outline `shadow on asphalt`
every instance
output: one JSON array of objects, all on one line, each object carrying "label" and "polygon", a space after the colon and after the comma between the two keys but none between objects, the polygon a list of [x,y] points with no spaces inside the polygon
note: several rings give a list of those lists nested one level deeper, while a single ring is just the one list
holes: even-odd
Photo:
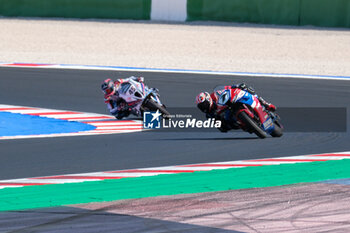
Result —
[{"label": "shadow on asphalt", "polygon": [[172,138],[158,139],[156,140],[173,141],[184,141],[182,140],[191,141],[207,141],[220,140],[218,141],[225,140],[248,140],[261,139],[258,137],[231,137],[229,138]]},{"label": "shadow on asphalt", "polygon": [[236,231],[228,230],[212,227],[203,226],[172,221],[168,221],[151,218],[145,218],[136,216],[106,212],[103,210],[93,210],[91,211],[78,208],[66,207],[57,207],[55,208],[51,208],[23,211],[0,212],[0,232],[15,232],[19,233],[32,232],[73,232],[77,233],[110,232],[137,233],[135,232],[176,232],[199,233],[239,233]]}]

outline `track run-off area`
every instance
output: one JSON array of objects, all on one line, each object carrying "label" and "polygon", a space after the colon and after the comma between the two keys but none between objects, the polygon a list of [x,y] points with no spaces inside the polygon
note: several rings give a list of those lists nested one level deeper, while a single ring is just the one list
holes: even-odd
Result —
[{"label": "track run-off area", "polygon": [[[105,133],[92,133],[62,137],[21,138],[14,140],[0,140],[1,153],[0,162],[0,181],[11,187],[10,181],[19,179],[23,181],[21,186],[28,186],[32,180],[23,179],[33,177],[40,184],[50,184],[50,178],[64,180],[75,179],[79,181],[94,180],[89,182],[66,184],[69,191],[85,190],[86,196],[75,196],[67,199],[54,196],[49,200],[38,202],[32,199],[30,206],[20,201],[13,209],[29,208],[92,202],[96,198],[103,201],[183,193],[218,191],[241,188],[274,186],[302,182],[311,182],[329,179],[350,178],[346,168],[348,163],[350,134],[346,132],[287,132],[280,138],[269,138],[262,140],[253,135],[239,131],[225,133],[215,132],[157,132],[153,131],[131,132],[120,134],[105,132],[106,128],[99,128]],[[3,111],[32,110],[36,117],[48,116],[52,110],[72,115],[91,113],[88,117],[109,117],[100,88],[100,83],[106,78],[124,78],[132,75],[145,77],[145,83],[160,90],[161,99],[168,108],[190,107],[195,108],[195,96],[201,91],[211,91],[216,85],[228,85],[244,82],[255,88],[258,94],[279,107],[337,107],[349,109],[350,83],[346,78],[326,78],[278,77],[230,74],[203,74],[196,72],[176,72],[125,71],[115,70],[53,69],[0,67],[0,97]],[[27,187],[1,189],[0,194],[9,199],[13,198],[19,200],[17,194],[20,188],[24,199],[35,192],[43,194],[64,192],[62,184],[52,184]],[[118,194],[95,191],[103,186],[108,190],[123,190]],[[95,131],[100,127],[94,120],[81,119],[83,123],[87,123],[93,126]],[[240,163],[253,164],[257,166],[245,166],[239,169],[221,169],[226,168],[242,167]],[[146,170],[148,175],[142,177],[132,175]],[[11,200],[0,209],[11,210]],[[140,187],[131,193],[128,185]],[[144,188],[153,184],[155,188],[146,192]],[[120,179],[120,174],[124,171],[125,176],[133,179]],[[216,183],[215,187],[198,181]],[[169,186],[163,191],[159,192],[165,183]],[[189,190],[192,181],[198,184]],[[93,179],[91,174],[105,179]],[[256,179],[257,175],[267,180],[263,181]],[[333,124],[331,119],[323,124]],[[69,119],[55,118],[56,119],[69,121]],[[310,155],[306,157],[296,157],[301,155]],[[214,182],[216,178],[223,182]],[[135,122],[139,127],[142,122]],[[348,113],[346,120],[350,122]],[[51,201],[57,197],[57,202]]]}]

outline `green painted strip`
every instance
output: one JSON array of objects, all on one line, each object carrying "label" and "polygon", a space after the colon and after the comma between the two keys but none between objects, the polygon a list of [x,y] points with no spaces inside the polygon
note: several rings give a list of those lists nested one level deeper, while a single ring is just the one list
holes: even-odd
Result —
[{"label": "green painted strip", "polygon": [[151,177],[128,178],[117,180],[110,180],[91,182],[64,184],[37,186],[26,187],[20,188],[7,188],[0,190],[0,210],[3,211],[55,206],[84,203],[108,201],[168,195],[218,191],[252,188],[276,186],[305,182],[315,182],[330,179],[350,178],[350,159],[336,161],[318,162],[290,164],[276,165],[256,167],[236,168],[222,170],[204,171],[187,174],[189,173],[162,175]]},{"label": "green painted strip", "polygon": [[7,16],[43,17],[55,17],[78,18],[93,18],[126,19],[146,20],[150,19],[151,4],[151,0],[0,0],[0,15]]}]

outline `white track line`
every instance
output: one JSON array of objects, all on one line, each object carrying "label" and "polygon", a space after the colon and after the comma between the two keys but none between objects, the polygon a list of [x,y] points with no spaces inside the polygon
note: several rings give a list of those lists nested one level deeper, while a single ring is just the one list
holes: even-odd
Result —
[{"label": "white track line", "polygon": [[337,80],[345,80],[350,81],[350,76],[341,76],[319,75],[314,75],[292,74],[287,74],[265,73],[240,72],[222,71],[198,70],[172,69],[154,68],[130,67],[106,66],[80,65],[54,64],[40,64],[30,63],[26,64],[20,63],[21,64],[11,63],[0,63],[0,66],[7,67],[35,68],[54,69],[66,69],[89,70],[100,70],[123,71],[148,72],[169,73],[176,73],[199,74],[222,75],[226,76],[228,75],[232,76],[247,77],[261,77],[284,78],[314,79]]}]

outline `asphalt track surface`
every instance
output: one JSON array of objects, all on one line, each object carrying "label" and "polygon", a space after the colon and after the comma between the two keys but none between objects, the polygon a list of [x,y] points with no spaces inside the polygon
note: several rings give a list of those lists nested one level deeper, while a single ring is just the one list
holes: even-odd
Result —
[{"label": "asphalt track surface", "polygon": [[[192,133],[170,132],[172,133],[140,132],[141,133],[30,139],[0,140],[0,179],[8,179],[77,173],[188,164],[298,155],[307,154],[345,151],[349,150],[350,132],[340,133],[333,132],[327,133],[286,133],[282,138],[269,138],[262,140],[243,132],[217,133],[200,132]],[[210,91],[217,85],[245,82],[255,88],[259,95],[280,107],[345,107],[349,110],[350,100],[350,81],[284,78],[224,76],[197,74],[184,74],[145,72],[130,72],[74,70],[22,68],[0,68],[0,104],[5,104],[69,110],[107,114],[106,108],[100,88],[100,83],[106,78],[123,78],[132,75],[144,75],[147,84],[152,87],[157,87],[160,91],[162,101],[169,107],[194,107],[195,96],[201,91],[205,90]],[[350,118],[348,113],[347,120],[348,124]]]}]

